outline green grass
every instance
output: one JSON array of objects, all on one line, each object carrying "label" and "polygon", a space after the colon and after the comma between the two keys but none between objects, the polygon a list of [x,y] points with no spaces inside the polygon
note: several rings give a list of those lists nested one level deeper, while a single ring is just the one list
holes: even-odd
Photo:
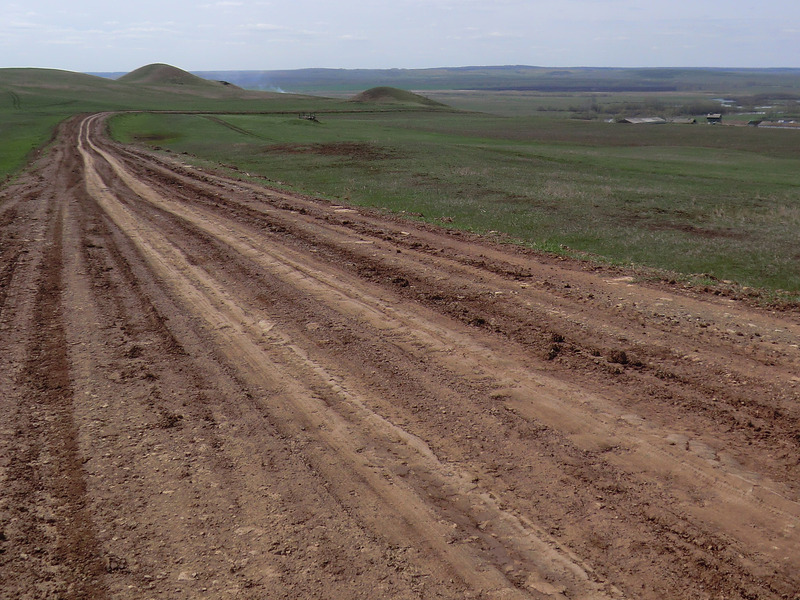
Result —
[{"label": "green grass", "polygon": [[0,182],[5,181],[25,165],[32,151],[50,140],[56,124],[75,114],[106,111],[154,110],[197,111],[266,111],[275,112],[316,111],[322,108],[353,110],[351,105],[329,99],[249,91],[208,83],[208,85],[176,85],[157,81],[125,83],[78,73],[46,69],[0,69]]},{"label": "green grass", "polygon": [[0,184],[23,167],[34,151],[44,145],[51,137],[53,129],[62,118],[55,116],[44,118],[27,116],[0,111],[0,164]]},{"label": "green grass", "polygon": [[248,115],[124,115],[113,119],[113,133],[123,141],[150,140],[153,144],[260,175],[291,189],[349,203],[418,215],[427,220],[478,232],[499,231],[522,243],[544,249],[566,247],[624,264],[636,264],[686,273],[706,274],[750,286],[800,291],[800,167],[797,132],[704,126],[672,126],[642,127],[540,118],[502,118],[473,114],[410,112],[404,113],[321,115],[320,125],[286,116]]},{"label": "green grass", "polygon": [[[800,292],[800,132],[703,125],[626,126],[603,123],[598,117],[625,107],[637,112],[705,105],[710,95],[685,92],[654,95],[645,93],[437,92],[429,96],[492,115],[414,106],[406,95],[393,103],[356,103],[326,98],[254,92],[216,84],[203,85],[173,69],[158,65],[139,72],[135,82],[115,81],[61,71],[0,68],[0,181],[18,171],[34,150],[47,142],[58,122],[74,114],[101,111],[175,111],[170,113],[123,112],[112,120],[113,134],[123,141],[147,144],[185,155],[186,160],[229,166],[278,186],[339,201],[403,213],[408,216],[477,232],[499,232],[509,240],[546,250],[589,254],[600,260],[699,275],[694,281],[732,280],[748,286]],[[734,91],[762,102],[757,90],[739,86]],[[298,113],[316,112],[320,123],[296,118]],[[659,72],[641,76],[677,76],[681,73]],[[797,84],[787,73],[785,91]],[[600,77],[602,73],[582,72],[581,77]]]}]

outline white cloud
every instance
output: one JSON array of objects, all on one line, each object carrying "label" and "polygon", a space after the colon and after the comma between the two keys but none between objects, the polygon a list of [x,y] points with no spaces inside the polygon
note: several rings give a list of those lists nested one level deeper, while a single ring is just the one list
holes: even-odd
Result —
[{"label": "white cloud", "polygon": [[493,39],[497,40],[504,39],[518,39],[524,37],[519,34],[507,32],[493,31],[487,33],[481,34],[474,36],[474,39]]},{"label": "white cloud", "polygon": [[[343,4],[319,0],[294,0],[290,3],[273,0],[201,0],[201,5],[185,0],[139,0],[135,3],[109,3],[105,0],[80,0],[73,6],[51,0],[7,3],[0,8],[0,42],[3,46],[0,66],[32,62],[74,70],[121,70],[154,61],[169,62],[186,69],[271,69],[320,66],[341,67],[422,67],[491,64],[542,64],[548,66],[631,66],[622,63],[635,60],[638,66],[704,66],[725,60],[724,66],[800,66],[800,1],[774,0],[768,15],[756,4],[731,3],[727,0],[676,0],[668,7],[639,0],[467,0],[351,0]],[[363,45],[371,40],[381,41],[365,53]],[[160,15],[147,21],[140,15]]]},{"label": "white cloud", "polygon": [[32,22],[20,21],[13,21],[13,20],[7,23],[6,28],[10,29],[19,30],[36,30],[44,28],[41,24]]},{"label": "white cloud", "polygon": [[236,8],[244,6],[244,3],[242,2],[230,0],[225,0],[217,2],[201,4],[199,8],[210,10],[221,8]]},{"label": "white cloud", "polygon": [[83,40],[75,39],[71,39],[66,38],[62,39],[46,40],[41,43],[45,44],[57,46],[75,46],[81,44]]},{"label": "white cloud", "polygon": [[255,23],[251,24],[247,24],[242,26],[244,29],[260,31],[283,31],[288,29],[286,27],[273,24],[269,23]]},{"label": "white cloud", "polygon": [[353,35],[351,34],[342,34],[337,37],[339,40],[347,42],[366,42],[371,41],[366,37]]}]

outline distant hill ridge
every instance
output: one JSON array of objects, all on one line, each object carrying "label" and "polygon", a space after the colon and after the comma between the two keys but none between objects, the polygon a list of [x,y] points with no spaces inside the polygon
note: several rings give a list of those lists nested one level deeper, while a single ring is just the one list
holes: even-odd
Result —
[{"label": "distant hill ridge", "polygon": [[177,85],[198,90],[224,89],[223,79],[231,87],[262,91],[323,94],[329,91],[338,95],[351,94],[376,86],[387,86],[420,92],[436,90],[533,91],[567,93],[658,92],[686,91],[714,93],[783,93],[796,94],[800,89],[800,69],[672,68],[554,68],[519,65],[503,66],[474,66],[419,69],[310,69],[259,71],[250,70],[196,71],[190,73],[163,64],[147,65],[128,74],[114,72],[93,74],[120,81],[150,85],[165,89]]},{"label": "distant hill ridge", "polygon": [[512,66],[481,66],[417,69],[324,69],[217,71],[194,71],[198,75],[211,79],[223,79],[247,89],[286,90],[295,93],[307,92],[320,93],[327,91],[352,93],[376,86],[390,86],[408,90],[466,90],[572,92],[660,92],[681,91],[719,93],[722,89],[729,93],[739,91],[750,93],[757,91],[795,93],[800,86],[800,69],[672,68],[555,68],[516,65]]}]

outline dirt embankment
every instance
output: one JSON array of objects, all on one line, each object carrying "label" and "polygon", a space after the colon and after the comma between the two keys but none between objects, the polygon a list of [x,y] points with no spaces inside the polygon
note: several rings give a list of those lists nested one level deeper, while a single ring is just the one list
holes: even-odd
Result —
[{"label": "dirt embankment", "polygon": [[110,143],[103,135],[103,117],[66,122],[52,151],[16,185],[0,192],[0,551],[0,598],[794,598],[800,589],[799,314],[774,312],[672,287],[637,285],[626,274],[556,259],[236,181]]}]

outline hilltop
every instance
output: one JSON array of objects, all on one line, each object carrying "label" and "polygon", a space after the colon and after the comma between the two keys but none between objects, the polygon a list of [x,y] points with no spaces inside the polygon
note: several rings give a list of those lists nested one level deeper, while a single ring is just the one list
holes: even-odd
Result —
[{"label": "hilltop", "polygon": [[88,74],[52,69],[30,68],[16,68],[0,69],[0,111],[7,109],[18,111],[44,110],[64,115],[99,110],[195,110],[216,108],[219,102],[224,102],[229,110],[231,102],[237,102],[240,110],[252,110],[254,102],[288,97],[263,91],[246,90],[226,82],[208,80],[173,66],[162,64],[153,64],[142,67],[115,79]]},{"label": "hilltop", "polygon": [[209,87],[213,88],[228,87],[236,89],[241,89],[223,81],[214,81],[197,76],[179,68],[164,63],[156,63],[144,66],[120,77],[117,81],[123,83],[146,85],[174,85],[198,87]]},{"label": "hilltop", "polygon": [[33,153],[51,138],[57,124],[75,114],[108,111],[146,110],[255,112],[260,111],[318,111],[334,102],[327,99],[249,90],[219,81],[209,81],[169,65],[157,64],[140,68],[116,80],[94,75],[54,69],[32,68],[0,68],[0,182],[21,167]]},{"label": "hilltop", "polygon": [[433,107],[445,107],[446,105],[430,99],[418,94],[397,88],[385,86],[381,86],[372,88],[360,93],[350,100],[354,102],[372,102],[392,104],[406,104],[419,105]]}]

